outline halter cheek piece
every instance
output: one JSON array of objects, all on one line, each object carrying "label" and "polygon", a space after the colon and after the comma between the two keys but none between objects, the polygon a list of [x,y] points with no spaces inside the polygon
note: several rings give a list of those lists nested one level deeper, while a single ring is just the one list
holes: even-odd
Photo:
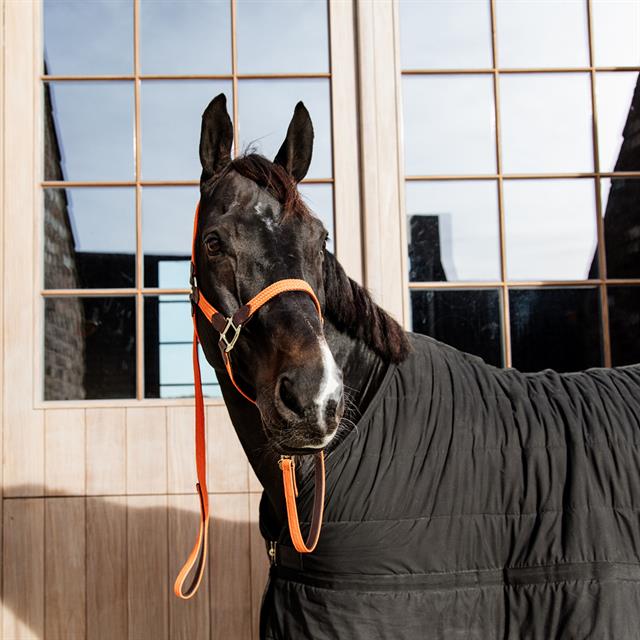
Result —
[{"label": "halter cheek piece", "polygon": [[[209,505],[206,481],[205,417],[198,350],[199,337],[197,330],[196,307],[220,334],[218,343],[226,370],[233,385],[242,396],[255,405],[255,400],[244,392],[233,377],[230,354],[240,336],[242,327],[260,307],[279,294],[294,291],[306,292],[313,300],[320,318],[322,319],[320,304],[312,288],[306,281],[298,279],[284,279],[269,285],[248,302],[239,307],[231,316],[226,317],[212,306],[200,291],[197,285],[195,265],[195,254],[199,209],[199,203],[195,213],[190,275],[191,293],[190,297],[194,330],[192,355],[193,361],[195,396],[195,433],[197,481],[196,487],[199,495],[201,516],[198,537],[194,546],[174,583],[174,594],[183,599],[189,599],[195,594],[201,581],[206,563],[208,540]],[[295,462],[292,456],[281,456],[278,464],[282,472],[289,529],[294,548],[301,553],[313,552],[317,544],[322,523],[325,488],[324,457],[323,451],[315,454],[315,488],[312,520],[306,541],[302,538],[296,505],[297,489],[295,479]],[[183,592],[183,586],[187,576],[197,562],[197,566],[191,585]]]}]

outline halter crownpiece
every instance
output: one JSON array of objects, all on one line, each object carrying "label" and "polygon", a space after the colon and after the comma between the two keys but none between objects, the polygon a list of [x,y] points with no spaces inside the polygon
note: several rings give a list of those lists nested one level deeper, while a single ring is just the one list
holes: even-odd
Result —
[{"label": "halter crownpiece", "polygon": [[[196,593],[203,575],[207,557],[209,508],[206,481],[206,452],[204,403],[199,362],[196,308],[200,310],[205,317],[220,334],[218,343],[226,370],[233,385],[243,397],[254,404],[255,400],[245,393],[235,381],[232,370],[230,354],[239,338],[243,326],[260,307],[279,294],[294,291],[305,292],[312,298],[321,321],[322,315],[320,304],[312,288],[306,281],[299,279],[282,279],[268,286],[246,303],[242,305],[230,316],[226,317],[212,306],[198,288],[195,261],[199,208],[199,202],[195,213],[190,269],[191,309],[194,330],[192,356],[193,361],[195,396],[195,431],[197,482],[196,487],[199,495],[201,516],[198,538],[187,560],[180,571],[174,583],[174,594],[183,599],[189,599]],[[307,540],[303,540],[298,519],[296,503],[297,491],[295,480],[295,464],[292,457],[283,455],[278,463],[283,475],[283,482],[290,534],[295,548],[299,553],[308,553],[314,550],[318,541],[322,522],[325,490],[324,455],[321,451],[315,455],[315,489],[312,521]],[[187,576],[197,562],[193,580],[187,591],[182,590]]]}]

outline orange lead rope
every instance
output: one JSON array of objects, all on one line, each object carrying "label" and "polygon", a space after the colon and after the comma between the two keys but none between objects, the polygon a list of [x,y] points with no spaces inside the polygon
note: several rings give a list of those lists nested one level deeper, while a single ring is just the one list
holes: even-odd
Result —
[{"label": "orange lead rope", "polygon": [[[195,214],[191,263],[191,297],[194,332],[192,349],[195,394],[195,437],[197,481],[196,488],[199,494],[201,516],[198,537],[194,546],[174,583],[174,593],[178,598],[189,599],[196,593],[203,576],[207,558],[209,509],[206,479],[206,453],[204,404],[198,350],[199,337],[197,331],[196,306],[220,334],[219,344],[226,370],[234,386],[243,397],[255,404],[254,400],[240,388],[233,377],[230,354],[240,334],[243,324],[264,304],[282,292],[299,291],[306,293],[312,298],[321,320],[322,316],[319,302],[311,286],[302,279],[284,279],[270,285],[241,307],[231,317],[226,317],[215,309],[204,297],[198,288],[195,273],[195,246],[198,224],[199,203]],[[315,457],[315,488],[312,520],[307,540],[304,541],[301,533],[296,504],[297,490],[295,478],[295,465],[292,457],[282,456],[279,463],[283,476],[283,483],[290,535],[295,549],[302,554],[314,551],[318,541],[323,517],[325,482],[324,453],[320,451]],[[195,565],[194,577],[189,587],[184,591],[184,582]]]}]

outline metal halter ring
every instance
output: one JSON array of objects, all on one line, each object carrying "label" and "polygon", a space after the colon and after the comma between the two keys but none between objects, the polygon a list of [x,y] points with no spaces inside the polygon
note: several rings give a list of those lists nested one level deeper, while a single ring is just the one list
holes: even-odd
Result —
[{"label": "metal halter ring", "polygon": [[[240,334],[242,328],[242,324],[235,325],[231,316],[226,319],[226,324],[223,330],[220,334],[219,342],[224,342],[225,346],[223,350],[225,353],[229,353],[233,348]],[[230,341],[226,334],[231,328],[235,333]]]}]

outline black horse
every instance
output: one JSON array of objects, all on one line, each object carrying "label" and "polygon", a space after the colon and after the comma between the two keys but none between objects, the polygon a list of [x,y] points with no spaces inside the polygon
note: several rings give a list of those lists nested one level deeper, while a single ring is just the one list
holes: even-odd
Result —
[{"label": "black horse", "polygon": [[[216,370],[235,429],[264,490],[260,511],[260,527],[273,561],[262,607],[261,637],[270,639],[557,638],[639,638],[640,630],[640,366],[562,374],[548,370],[534,375],[498,369],[430,338],[407,333],[349,277],[326,247],[326,231],[303,203],[296,188],[310,165],[313,137],[311,118],[301,102],[297,105],[284,142],[273,162],[253,153],[231,160],[232,128],[223,94],[212,101],[203,114],[200,154],[202,164],[200,218],[194,249],[201,292],[220,310],[229,314],[272,282],[285,278],[305,279],[316,292],[323,311],[323,325],[308,294],[285,292],[262,307],[246,326],[233,351],[234,374],[241,387],[257,399],[256,407],[241,396],[229,381],[218,347],[219,335],[198,310],[198,330],[207,359]],[[313,496],[311,455],[323,447],[326,454],[327,489],[324,524],[317,549],[307,556],[296,553],[289,537],[278,459],[280,454],[297,454],[300,519],[309,521]]]}]

